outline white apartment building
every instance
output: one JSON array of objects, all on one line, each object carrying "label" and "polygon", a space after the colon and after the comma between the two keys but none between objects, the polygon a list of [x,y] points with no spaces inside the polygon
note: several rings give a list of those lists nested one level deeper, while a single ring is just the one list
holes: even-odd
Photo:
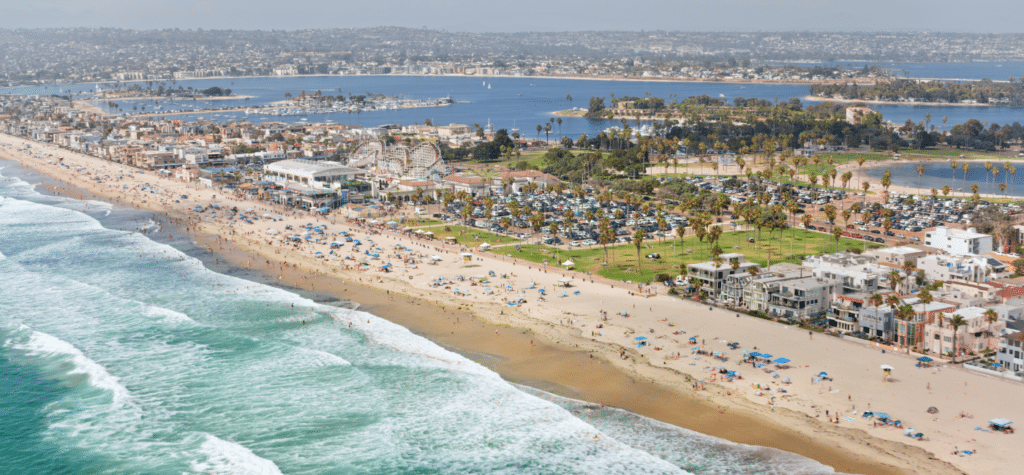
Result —
[{"label": "white apartment building", "polygon": [[950,254],[965,255],[982,255],[993,251],[993,239],[991,235],[978,233],[975,227],[962,230],[943,227],[939,227],[934,230],[926,233],[924,244],[941,250]]},{"label": "white apartment building", "polygon": [[944,255],[931,255],[918,259],[917,267],[925,272],[925,276],[930,280],[946,281],[955,280],[974,282],[984,282],[990,279],[1004,276],[1006,266],[996,261],[999,265],[995,266],[990,264],[990,258],[982,256]]},{"label": "white apartment building", "polygon": [[810,268],[813,276],[824,279],[839,281],[841,293],[853,293],[857,292],[872,293],[878,290],[882,275],[887,274],[891,269],[881,267],[877,265],[875,257],[855,254],[846,251],[837,253],[818,256],[809,256],[802,262],[803,266]]},{"label": "white apartment building", "polygon": [[[695,277],[701,281],[703,290],[704,288],[712,298],[717,298],[723,292],[723,285],[728,277],[734,274],[747,273],[749,268],[754,267],[759,267],[758,264],[746,261],[745,255],[737,253],[726,253],[720,255],[722,262],[721,267],[715,267],[715,263],[711,261],[696,263],[687,265],[687,277]],[[734,261],[738,263],[736,271],[731,267]]]}]

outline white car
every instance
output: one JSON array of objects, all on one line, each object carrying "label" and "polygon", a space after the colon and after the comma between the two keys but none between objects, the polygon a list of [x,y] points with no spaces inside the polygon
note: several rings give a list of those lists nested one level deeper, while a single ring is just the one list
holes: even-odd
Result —
[{"label": "white car", "polygon": [[571,241],[570,244],[570,246],[574,247],[578,247],[580,246],[580,242],[578,241]]}]

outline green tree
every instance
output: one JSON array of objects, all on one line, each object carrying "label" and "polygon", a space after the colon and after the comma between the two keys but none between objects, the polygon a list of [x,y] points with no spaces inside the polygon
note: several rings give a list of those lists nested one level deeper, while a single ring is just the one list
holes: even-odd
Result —
[{"label": "green tree", "polygon": [[638,275],[641,273],[642,249],[646,235],[646,232],[641,228],[637,228],[633,236],[633,243],[636,249],[638,258],[637,267],[637,271]]},{"label": "green tree", "polygon": [[958,329],[966,324],[966,321],[961,315],[955,314],[953,316],[948,318],[948,324],[952,327],[953,331],[952,344],[952,363],[956,364],[957,347],[957,343]]}]

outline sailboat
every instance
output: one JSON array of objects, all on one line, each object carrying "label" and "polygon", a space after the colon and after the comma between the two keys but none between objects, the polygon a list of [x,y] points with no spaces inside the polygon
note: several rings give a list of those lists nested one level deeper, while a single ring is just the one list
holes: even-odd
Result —
[{"label": "sailboat", "polygon": [[487,89],[491,89],[491,85],[489,83],[487,86]]},{"label": "sailboat", "polygon": [[487,85],[486,81],[482,81],[482,85],[486,86]]}]

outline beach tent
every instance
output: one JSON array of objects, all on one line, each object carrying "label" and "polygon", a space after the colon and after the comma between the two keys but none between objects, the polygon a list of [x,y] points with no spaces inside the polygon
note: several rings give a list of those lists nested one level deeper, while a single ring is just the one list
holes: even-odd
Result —
[{"label": "beach tent", "polygon": [[987,422],[995,429],[1008,432],[1012,432],[1013,430],[1010,426],[1014,423],[1006,418],[997,418]]},{"label": "beach tent", "polygon": [[482,242],[479,246],[480,249],[488,249],[492,246],[489,243],[485,242],[483,244]]},{"label": "beach tent", "polygon": [[568,268],[574,267],[574,262],[570,259],[562,263],[562,265],[567,267]]}]

